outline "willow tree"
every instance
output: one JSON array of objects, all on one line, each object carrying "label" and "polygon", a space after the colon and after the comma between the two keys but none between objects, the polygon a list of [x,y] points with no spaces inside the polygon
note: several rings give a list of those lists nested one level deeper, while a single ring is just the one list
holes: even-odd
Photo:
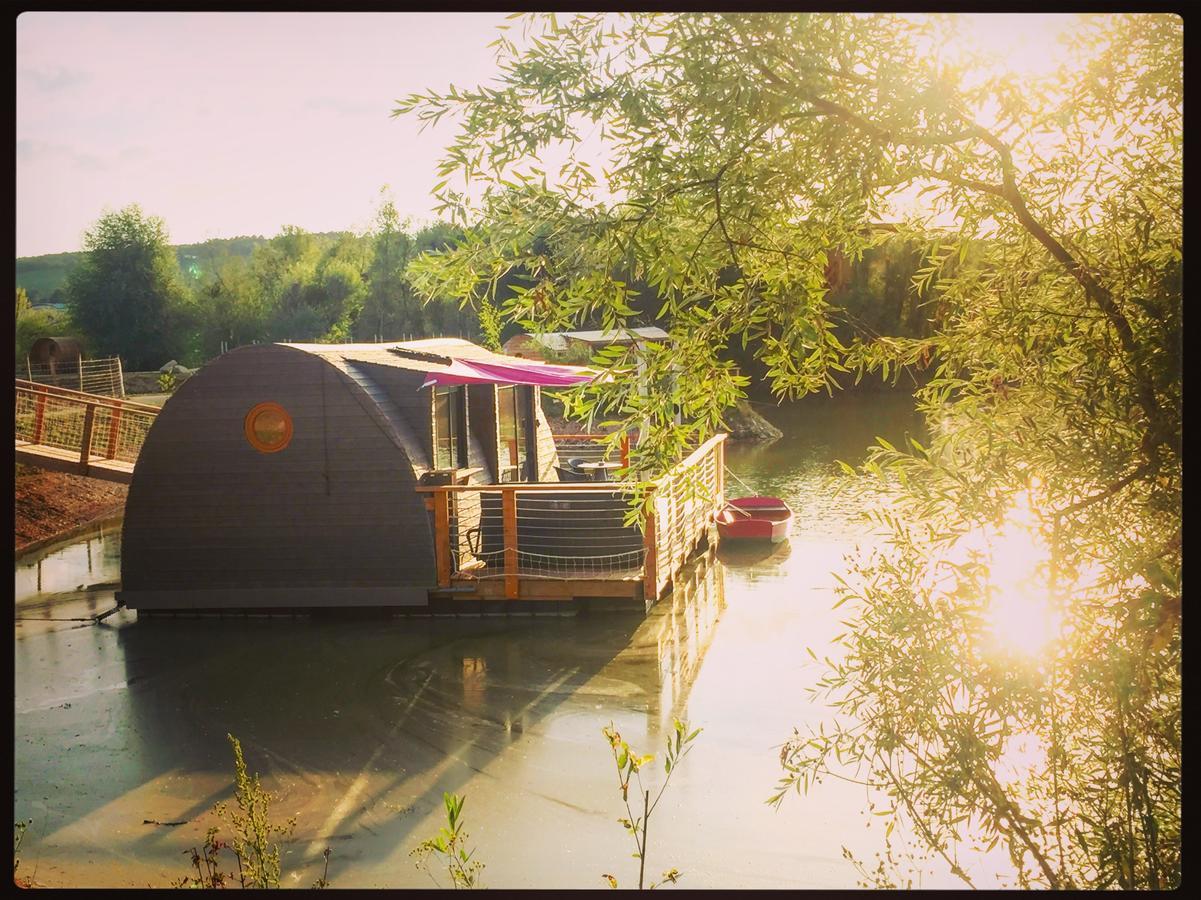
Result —
[{"label": "willow tree", "polygon": [[[1166,887],[1180,875],[1182,21],[1166,15],[1083,16],[1055,76],[1020,78],[953,60],[955,20],[874,15],[704,15],[531,17],[520,39],[504,33],[496,41],[499,75],[490,85],[408,96],[397,109],[426,121],[457,120],[436,191],[444,210],[470,229],[462,245],[420,264],[427,286],[476,298],[514,269],[528,276],[503,309],[509,317],[548,331],[583,323],[620,327],[631,321],[629,282],[640,278],[657,289],[675,341],[605,357],[616,372],[688,370],[690,377],[643,397],[634,378],[605,379],[576,398],[578,411],[607,408],[654,425],[640,453],[665,456],[715,427],[744,382],[721,352],[734,339],[754,346],[777,393],[794,396],[835,386],[837,374],[929,369],[918,399],[932,426],[930,446],[876,447],[852,483],[883,482],[893,501],[875,515],[889,538],[875,554],[853,560],[841,591],[850,627],[822,685],[837,713],[823,730],[795,735],[784,751],[781,794],[833,775],[867,781],[884,796],[890,846],[868,881],[890,885],[906,875],[892,843],[902,838],[972,885],[988,865],[1016,885]],[[832,250],[856,256],[881,238],[877,226],[899,194],[924,201],[899,227],[929,248],[913,291],[938,303],[929,338],[838,340],[823,271]],[[1015,618],[1024,634],[1002,640]],[[671,425],[678,404],[686,424]]]}]

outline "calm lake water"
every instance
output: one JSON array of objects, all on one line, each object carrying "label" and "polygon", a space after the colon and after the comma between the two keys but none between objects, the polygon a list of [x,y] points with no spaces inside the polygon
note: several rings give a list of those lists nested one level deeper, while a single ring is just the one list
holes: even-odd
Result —
[{"label": "calm lake water", "polygon": [[165,886],[188,871],[187,849],[202,842],[215,801],[231,798],[233,764],[226,733],[241,739],[248,764],[278,796],[274,811],[298,819],[294,838],[284,846],[284,883],[307,887],[321,872],[321,850],[332,847],[329,876],[335,887],[428,887],[409,852],[442,824],[442,791],[466,794],[465,824],[490,887],[597,888],[609,872],[625,887],[637,884],[637,863],[618,817],[624,814],[613,761],[601,729],[611,721],[636,750],[660,753],[674,715],[704,729],[652,819],[647,874],[679,867],[682,887],[854,887],[857,875],[840,853],[844,844],[869,861],[880,846],[882,826],[867,828],[863,788],[831,780],[775,810],[765,803],[779,778],[778,749],[793,731],[829,716],[806,692],[824,671],[805,648],[825,656],[840,626],[830,573],[844,568],[843,555],[872,540],[852,503],[829,489],[835,459],[858,461],[876,434],[896,442],[922,430],[907,398],[865,395],[762,410],[787,436],[770,446],[731,446],[730,471],[728,494],[776,493],[797,511],[790,543],[767,555],[726,553],[699,561],[648,617],[610,613],[571,617],[401,618],[382,620],[186,619],[143,621],[125,610],[96,625],[73,621],[112,607],[112,583],[119,579],[120,533],[115,524],[18,564],[16,572],[15,819],[33,818],[22,848],[21,872],[48,886]]}]

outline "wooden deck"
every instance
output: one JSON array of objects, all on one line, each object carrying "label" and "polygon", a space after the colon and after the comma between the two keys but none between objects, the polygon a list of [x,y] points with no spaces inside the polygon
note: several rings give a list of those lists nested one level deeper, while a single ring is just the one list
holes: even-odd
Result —
[{"label": "wooden deck", "polygon": [[[438,587],[430,591],[431,599],[444,603],[489,601],[562,603],[596,599],[647,610],[672,587],[676,575],[697,550],[715,543],[714,521],[724,502],[724,434],[712,438],[654,482],[561,482],[490,485],[451,485],[422,487],[434,520]],[[620,526],[633,499],[645,504],[640,523]]]},{"label": "wooden deck", "polygon": [[34,444],[17,440],[15,446],[15,462],[50,470],[70,473],[128,485],[132,479],[134,463],[120,460],[113,460],[98,456],[89,456],[86,460],[82,459],[79,452],[56,447]]}]

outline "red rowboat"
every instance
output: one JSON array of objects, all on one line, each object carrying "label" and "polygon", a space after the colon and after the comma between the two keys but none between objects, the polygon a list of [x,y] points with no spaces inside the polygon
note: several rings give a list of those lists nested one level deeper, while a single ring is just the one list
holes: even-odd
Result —
[{"label": "red rowboat", "polygon": [[731,499],[717,516],[716,523],[720,538],[724,540],[756,540],[777,543],[786,540],[793,517],[791,509],[780,498],[756,496]]}]

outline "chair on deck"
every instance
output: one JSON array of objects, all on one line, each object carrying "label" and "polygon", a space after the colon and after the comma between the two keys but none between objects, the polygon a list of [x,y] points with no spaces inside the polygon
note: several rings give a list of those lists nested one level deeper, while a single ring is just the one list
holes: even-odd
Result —
[{"label": "chair on deck", "polygon": [[569,468],[565,468],[561,466],[554,466],[560,482],[587,482],[591,480],[585,473]]}]

